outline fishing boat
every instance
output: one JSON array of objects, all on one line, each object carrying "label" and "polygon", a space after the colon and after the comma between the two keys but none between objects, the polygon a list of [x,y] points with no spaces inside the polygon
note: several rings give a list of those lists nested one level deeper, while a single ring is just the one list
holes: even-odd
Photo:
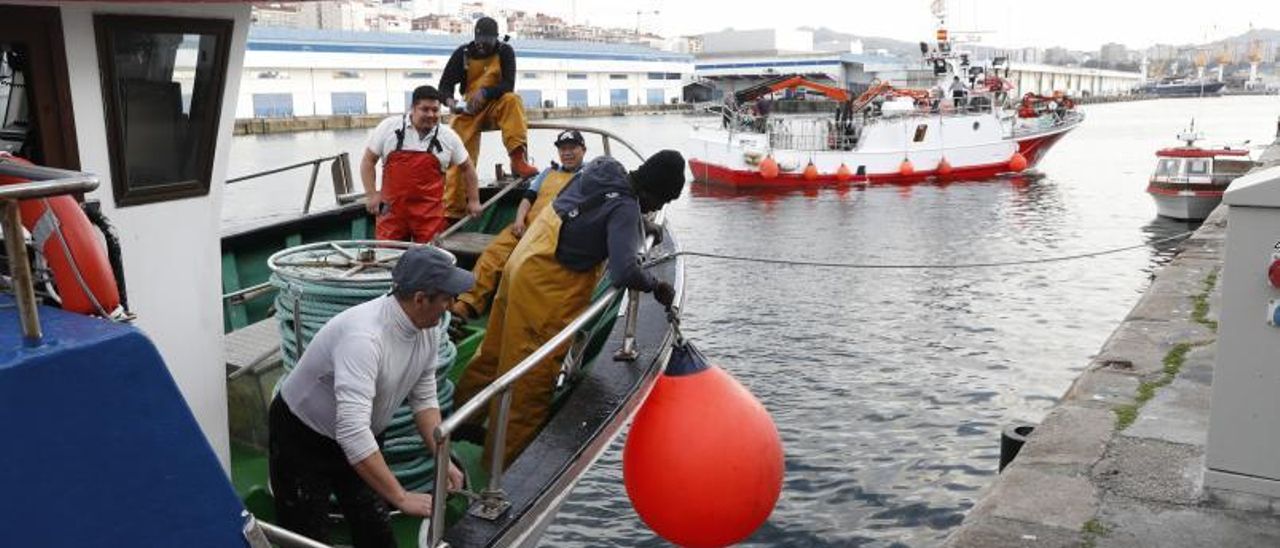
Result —
[{"label": "fishing boat", "polygon": [[[295,320],[294,296],[280,282],[289,256],[324,252],[347,267],[337,274],[309,273],[332,283],[377,280],[404,246],[371,240],[374,227],[342,154],[268,171],[311,170],[302,211],[283,219],[223,234],[219,227],[224,187],[264,174],[228,178],[234,109],[250,18],[248,2],[169,3],[65,1],[0,4],[0,104],[6,105],[0,145],[13,155],[0,158],[0,197],[5,240],[3,280],[14,296],[0,295],[0,414],[6,439],[24,449],[9,456],[0,483],[23,498],[0,506],[6,544],[18,546],[324,546],[274,525],[264,452],[266,404],[282,371],[307,335]],[[436,494],[436,512],[428,524],[402,515],[392,518],[400,545],[497,546],[532,545],[576,483],[619,433],[650,391],[669,357],[675,331],[660,304],[601,284],[589,308],[553,339],[464,405],[449,410],[436,435],[443,450],[465,468],[473,497],[444,493],[433,458],[402,462],[396,477],[415,474],[416,490]],[[480,462],[480,447],[460,437],[461,422],[511,395],[510,387],[532,364],[563,345],[569,346],[553,414],[533,442],[511,465]],[[453,228],[438,244],[466,268],[515,213],[522,181],[506,178],[482,182],[483,215]],[[570,126],[589,135],[592,147],[634,166],[644,155],[611,132],[565,125],[531,124],[531,141]],[[483,318],[447,333],[455,357],[440,378],[457,377],[485,335]],[[679,257],[652,265],[651,272],[675,286],[677,304],[683,300],[683,262]],[[318,177],[326,167],[335,189],[335,204],[312,203]],[[678,243],[669,232],[648,253],[672,254]],[[488,416],[488,428],[505,429],[506,411]]]},{"label": "fishing boat", "polygon": [[[721,107],[721,116],[694,124],[690,140],[690,167],[696,180],[736,188],[762,189],[827,185],[841,183],[914,183],[932,180],[984,180],[1003,173],[1020,172],[1034,167],[1057,141],[1083,122],[1084,116],[1062,92],[1046,96],[1027,93],[1020,100],[1008,101],[1013,85],[1000,75],[1003,60],[994,60],[989,67],[970,62],[969,54],[954,49],[945,29],[938,29],[936,45],[921,44],[923,64],[932,68],[938,84],[929,90],[899,88],[887,82],[876,82],[856,97],[845,89],[797,77],[785,77],[737,92],[734,102],[742,108]],[[759,97],[797,89],[812,90],[826,97],[833,106],[819,114],[767,114],[751,104]]]},{"label": "fishing boat", "polygon": [[1218,81],[1201,78],[1170,78],[1149,82],[1139,87],[1135,91],[1141,94],[1147,94],[1159,97],[1195,97],[1216,96],[1220,94],[1225,87],[1225,82]]},{"label": "fishing boat", "polygon": [[1160,149],[1156,153],[1157,162],[1148,184],[1147,191],[1156,202],[1158,216],[1175,219],[1196,221],[1205,219],[1221,201],[1224,193],[1234,179],[1246,173],[1255,166],[1248,149],[1243,146],[1233,148],[1229,146],[1207,147],[1197,146],[1196,142],[1203,139],[1203,135],[1195,130],[1194,119],[1189,128],[1178,135],[1178,140],[1183,142],[1183,146]]}]

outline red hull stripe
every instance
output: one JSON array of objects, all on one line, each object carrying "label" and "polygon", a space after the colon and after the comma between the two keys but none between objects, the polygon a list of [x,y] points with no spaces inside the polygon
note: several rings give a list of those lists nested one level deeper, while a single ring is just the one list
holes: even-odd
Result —
[{"label": "red hull stripe", "polygon": [[1157,157],[1194,158],[1205,158],[1219,156],[1247,156],[1249,152],[1247,150],[1229,149],[1211,149],[1189,148],[1170,148],[1157,151]]},{"label": "red hull stripe", "polygon": [[1175,197],[1183,197],[1187,196],[1200,197],[1223,197],[1224,191],[1220,190],[1202,190],[1190,191],[1174,189],[1169,189],[1152,186],[1148,186],[1147,193]]}]

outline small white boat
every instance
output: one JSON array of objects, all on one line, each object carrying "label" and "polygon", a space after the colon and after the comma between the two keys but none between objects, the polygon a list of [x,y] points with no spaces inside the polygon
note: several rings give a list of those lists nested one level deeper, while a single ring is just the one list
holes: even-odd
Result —
[{"label": "small white boat", "polygon": [[1221,201],[1223,194],[1233,180],[1247,172],[1255,165],[1247,148],[1226,146],[1216,147],[1201,147],[1194,144],[1204,137],[1194,129],[1194,120],[1190,128],[1177,136],[1186,145],[1162,149],[1156,152],[1157,161],[1155,169],[1150,178],[1147,191],[1155,200],[1158,215],[1179,220],[1204,220]]}]

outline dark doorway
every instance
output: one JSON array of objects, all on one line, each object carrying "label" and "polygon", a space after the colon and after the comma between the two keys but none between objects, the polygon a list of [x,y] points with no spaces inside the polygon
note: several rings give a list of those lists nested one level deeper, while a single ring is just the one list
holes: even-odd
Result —
[{"label": "dark doorway", "polygon": [[58,8],[7,6],[0,6],[0,149],[26,158],[40,165],[76,170],[80,167],[61,21]]}]

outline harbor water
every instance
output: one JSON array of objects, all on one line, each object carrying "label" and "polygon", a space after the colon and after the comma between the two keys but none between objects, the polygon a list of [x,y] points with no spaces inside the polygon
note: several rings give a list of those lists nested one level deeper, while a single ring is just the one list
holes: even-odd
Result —
[{"label": "harbor water", "polygon": [[[777,423],[786,454],[784,489],[772,517],[748,542],[760,546],[927,546],[939,544],[958,523],[996,472],[1000,428],[1014,421],[1038,422],[1082,370],[1178,243],[1157,241],[1194,229],[1195,225],[1159,219],[1145,188],[1157,148],[1176,145],[1176,135],[1193,117],[1210,142],[1269,143],[1275,134],[1280,98],[1253,96],[1149,101],[1085,106],[1086,123],[1058,143],[1033,174],[943,185],[853,187],[769,194],[731,193],[695,184],[668,211],[673,230],[686,250],[780,259],[873,264],[944,264],[1035,260],[1146,243],[1139,249],[1082,260],[982,269],[835,269],[689,258],[683,330],[714,361],[730,371],[764,403]],[[585,476],[542,541],[545,546],[661,546],[630,508],[621,480],[621,439]],[[229,177],[347,151],[357,171],[365,130],[235,137]],[[299,212],[309,170],[232,185],[224,201],[224,227],[228,231]],[[690,117],[664,115],[573,120],[613,131],[646,151],[685,147]],[[550,133],[535,133],[532,152],[542,166],[551,158]],[[496,136],[486,139],[481,171],[491,174],[499,146]],[[333,204],[326,171],[322,171],[316,204]]]}]

